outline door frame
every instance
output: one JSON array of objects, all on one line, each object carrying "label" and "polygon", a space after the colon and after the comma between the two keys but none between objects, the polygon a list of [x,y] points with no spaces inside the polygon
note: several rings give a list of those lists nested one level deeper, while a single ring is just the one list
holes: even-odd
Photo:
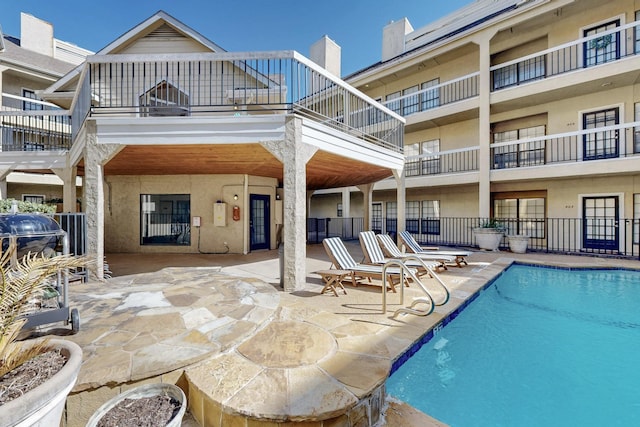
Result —
[{"label": "door frame", "polygon": [[[270,202],[271,196],[263,194],[249,194],[249,251],[265,249],[270,249],[271,245],[271,213],[270,209],[271,201]],[[254,243],[255,231],[254,223],[256,225],[254,203],[258,201],[265,202],[262,209],[263,227],[264,242]]]},{"label": "door frame", "polygon": [[[582,220],[581,236],[583,249],[618,251],[625,246],[624,237],[620,235],[619,227],[624,207],[624,193],[607,193],[605,194],[583,194],[579,195],[579,203],[578,207],[579,211],[579,216]],[[616,200],[614,224],[614,238],[608,241],[604,241],[605,239],[600,244],[596,241],[588,245],[586,230],[587,224],[584,209],[586,199],[604,199],[606,198],[615,198]]]}]

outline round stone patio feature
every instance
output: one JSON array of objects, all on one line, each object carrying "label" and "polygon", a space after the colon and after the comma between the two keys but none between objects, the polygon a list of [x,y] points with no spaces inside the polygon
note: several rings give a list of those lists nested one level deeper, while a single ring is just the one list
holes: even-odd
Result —
[{"label": "round stone patio feature", "polygon": [[321,360],[331,356],[337,351],[337,344],[334,337],[324,329],[308,323],[293,321],[275,321],[270,323],[252,337],[248,339],[237,348],[238,352],[258,365],[269,368],[292,368],[314,364]]}]

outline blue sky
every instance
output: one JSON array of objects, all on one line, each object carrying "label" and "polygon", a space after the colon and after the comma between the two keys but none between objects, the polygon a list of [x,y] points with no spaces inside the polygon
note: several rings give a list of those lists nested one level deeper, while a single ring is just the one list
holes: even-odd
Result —
[{"label": "blue sky", "polygon": [[97,51],[159,10],[163,10],[229,51],[296,50],[307,57],[311,45],[325,34],[342,47],[342,75],[359,70],[380,60],[382,29],[388,22],[407,17],[415,30],[468,4],[474,0],[320,0],[314,1],[300,0],[113,0],[105,2],[81,0],[2,0],[0,23],[4,34],[20,37],[20,12],[29,13],[54,25],[54,36],[58,39],[70,42],[93,51]]}]

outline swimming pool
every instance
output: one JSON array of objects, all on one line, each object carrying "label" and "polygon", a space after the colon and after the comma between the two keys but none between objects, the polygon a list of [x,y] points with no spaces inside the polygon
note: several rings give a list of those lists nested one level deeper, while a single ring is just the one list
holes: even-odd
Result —
[{"label": "swimming pool", "polygon": [[410,358],[393,373],[387,382],[387,393],[454,427],[505,426],[640,426],[640,272],[625,270],[560,269],[513,264],[449,323],[441,329]]}]

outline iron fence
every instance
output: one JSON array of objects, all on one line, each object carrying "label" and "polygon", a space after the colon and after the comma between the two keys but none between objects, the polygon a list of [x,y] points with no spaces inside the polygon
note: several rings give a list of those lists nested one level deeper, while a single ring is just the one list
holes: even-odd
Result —
[{"label": "iron fence", "polygon": [[341,237],[342,239],[349,240],[357,239],[360,232],[364,230],[364,219],[355,217],[347,218],[338,217],[334,218],[307,218],[307,239],[308,243],[320,243],[325,237]]},{"label": "iron fence", "polygon": [[[634,259],[640,259],[640,219],[621,219],[599,217],[590,219],[572,218],[510,219],[494,219],[504,233],[500,246],[501,250],[509,250],[508,236],[522,234],[530,236],[528,250],[534,252],[576,255],[592,255]],[[407,220],[407,228],[418,242],[426,246],[442,246],[477,247],[473,230],[489,221],[489,218],[459,217],[447,218],[423,218]],[[308,243],[318,243],[325,237],[340,237],[346,240],[356,240],[364,222],[362,218],[308,218]],[[376,222],[381,228],[374,231],[391,235],[395,237],[397,220],[393,218],[383,218]],[[351,221],[360,224],[359,228],[344,228],[327,226],[334,220],[340,220],[340,225]]]}]

